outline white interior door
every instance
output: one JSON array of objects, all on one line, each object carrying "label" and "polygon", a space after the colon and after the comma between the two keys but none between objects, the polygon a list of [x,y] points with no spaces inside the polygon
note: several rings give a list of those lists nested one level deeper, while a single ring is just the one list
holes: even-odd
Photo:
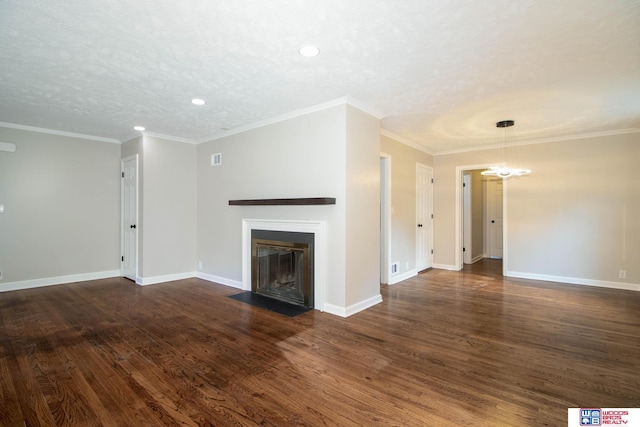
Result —
[{"label": "white interior door", "polygon": [[487,216],[488,222],[487,226],[488,234],[488,254],[490,258],[503,258],[503,179],[490,179],[487,183]]},{"label": "white interior door", "polygon": [[416,268],[418,272],[432,267],[432,240],[433,236],[432,215],[432,182],[433,174],[432,169],[421,165],[417,165],[416,172],[416,221],[417,225],[416,230]]},{"label": "white interior door", "polygon": [[136,282],[137,274],[137,261],[138,257],[137,253],[138,229],[138,155],[121,160],[122,174],[122,250],[121,267],[123,276]]}]

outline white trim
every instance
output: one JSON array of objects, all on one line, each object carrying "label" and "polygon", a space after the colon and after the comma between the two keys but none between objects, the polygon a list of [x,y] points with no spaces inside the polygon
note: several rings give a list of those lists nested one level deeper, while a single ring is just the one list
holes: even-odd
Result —
[{"label": "white trim", "polygon": [[390,277],[389,285],[394,285],[403,281],[411,278],[417,276],[418,272],[417,273],[417,269],[412,269],[400,274],[395,275]]},{"label": "white trim", "polygon": [[179,142],[188,144],[192,144],[194,145],[198,143],[195,140],[187,138],[178,137],[174,136],[151,132],[144,131],[142,134],[143,136],[147,136],[166,140],[175,142]]},{"label": "white trim", "polygon": [[242,219],[242,289],[247,290],[251,290],[251,230],[256,229],[274,231],[284,231],[310,233],[314,233],[314,308],[325,312],[325,297],[327,285],[326,280],[327,265],[326,228],[326,221],[298,220],[277,220],[255,219]]},{"label": "white trim", "polygon": [[421,145],[401,136],[381,127],[380,132],[381,135],[389,138],[406,145],[412,148],[416,149],[432,156],[434,155],[434,152],[428,148]]},{"label": "white trim", "polygon": [[[471,174],[467,174],[463,170],[462,182],[463,180],[463,203],[462,207],[463,212],[462,216],[463,224],[463,263],[471,264],[472,252],[473,252],[472,243],[472,210],[471,205],[472,183]],[[464,250],[468,247],[468,251]]]},{"label": "white trim", "polygon": [[0,292],[19,290],[50,286],[95,280],[117,277],[120,277],[120,270],[109,270],[107,271],[97,272],[45,278],[11,282],[0,284]]},{"label": "white trim", "polygon": [[358,99],[351,96],[347,96],[343,99],[345,99],[345,103],[354,107],[370,115],[379,120],[381,120],[387,116],[383,111],[378,110]]},{"label": "white trim", "polygon": [[[508,179],[503,179],[503,210],[502,214],[503,236],[502,267],[502,273],[505,277],[507,274],[509,264],[509,260],[508,231],[509,233],[508,220]],[[487,250],[487,252],[491,253],[491,250]]]},{"label": "white trim", "polygon": [[[514,146],[529,145],[556,142],[599,137],[620,135],[634,133],[640,133],[640,128],[627,128],[618,130],[594,132],[555,137],[550,137],[510,142],[509,145]],[[503,144],[491,144],[493,145],[480,146],[440,151],[433,153],[432,155],[436,156],[471,152],[478,151],[501,148],[505,148]]]},{"label": "white trim", "polygon": [[102,142],[120,144],[122,142],[116,139],[76,133],[49,129],[30,126],[16,124],[4,122],[0,122],[0,127],[10,128],[15,129],[28,131],[61,136],[84,139]]},{"label": "white trim", "polygon": [[143,286],[153,285],[156,284],[174,281],[187,279],[196,277],[196,272],[187,272],[183,273],[180,273],[168,275],[151,277],[140,277],[136,279],[136,284]]},{"label": "white trim", "polygon": [[234,280],[218,276],[207,274],[208,273],[197,272],[195,277],[211,282],[238,289],[243,289],[243,285],[241,281]]},{"label": "white trim", "polygon": [[195,142],[199,144],[216,140],[262,127],[292,119],[337,106],[342,105],[350,105],[363,111],[371,115],[380,120],[382,113],[376,111],[360,101],[352,97],[343,97],[310,107],[295,110],[270,118],[261,120],[231,129],[222,133],[207,137],[198,139]]},{"label": "white trim", "polygon": [[485,258],[487,258],[486,254],[481,254],[477,256],[472,258],[470,261],[470,264],[473,264],[482,260]]},{"label": "white trim", "polygon": [[325,304],[325,312],[345,318],[351,316],[367,309],[382,302],[382,298],[381,293],[372,297],[355,304],[353,304],[347,307],[346,308],[331,304]]},{"label": "white trim", "polygon": [[460,268],[455,265],[439,264],[434,264],[433,267],[435,269],[439,269],[453,271],[458,271],[462,268]]},{"label": "white trim", "polygon": [[528,273],[521,272],[507,271],[505,275],[509,277],[547,281],[568,284],[590,286],[609,288],[623,290],[640,291],[640,284],[620,282],[606,281],[570,277]]}]

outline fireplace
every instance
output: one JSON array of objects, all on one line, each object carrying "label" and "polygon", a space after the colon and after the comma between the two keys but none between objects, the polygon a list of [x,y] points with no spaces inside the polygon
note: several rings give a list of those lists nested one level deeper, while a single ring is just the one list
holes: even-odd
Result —
[{"label": "fireplace", "polygon": [[253,229],[251,233],[251,291],[261,295],[306,307],[314,307],[314,233],[280,231]]}]

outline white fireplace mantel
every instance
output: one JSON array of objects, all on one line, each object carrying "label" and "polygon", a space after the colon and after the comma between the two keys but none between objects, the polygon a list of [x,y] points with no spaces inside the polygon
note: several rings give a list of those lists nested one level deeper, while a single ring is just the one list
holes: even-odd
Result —
[{"label": "white fireplace mantel", "polygon": [[326,284],[326,225],[325,221],[301,220],[276,220],[254,219],[242,219],[242,286],[243,290],[251,290],[251,232],[253,229],[273,231],[281,231],[310,233],[314,233],[314,308],[324,312]]}]

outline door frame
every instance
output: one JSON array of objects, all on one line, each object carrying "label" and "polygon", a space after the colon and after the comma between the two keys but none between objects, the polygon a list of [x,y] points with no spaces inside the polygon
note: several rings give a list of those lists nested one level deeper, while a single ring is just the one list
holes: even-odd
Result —
[{"label": "door frame", "polygon": [[381,152],[380,155],[380,243],[380,278],[381,284],[389,284],[390,278],[391,252],[391,169],[392,165],[391,160],[391,155],[386,153]]},{"label": "door frame", "polygon": [[472,233],[471,212],[471,203],[472,185],[471,174],[465,174],[463,170],[463,264],[472,264],[472,241],[471,237]]},{"label": "door frame", "polygon": [[[139,275],[138,265],[139,263],[139,225],[140,221],[139,214],[139,197],[140,199],[139,188],[140,183],[139,176],[139,154],[135,154],[121,159],[121,176],[124,172],[125,163],[132,160],[135,160],[136,173],[135,182],[136,197],[135,200],[136,221],[137,225],[135,232],[136,238],[136,246],[134,259],[135,265],[135,275],[134,282],[137,282]],[[121,256],[120,273],[123,278],[124,276],[124,267],[122,259],[124,255],[125,249],[124,251],[125,240],[124,236],[125,232],[125,202],[124,179],[122,175],[120,188],[121,190],[121,233]]]},{"label": "door frame", "polygon": [[[494,164],[482,164],[459,166],[456,167],[455,204],[455,268],[460,271],[463,267],[463,256],[462,252],[463,244],[463,224],[464,214],[463,210],[464,206],[463,201],[464,194],[463,189],[463,175],[464,171],[482,169],[487,169],[494,166],[503,166]],[[508,223],[507,218],[508,180],[503,180],[503,256],[502,275],[506,276],[508,261]]]}]

